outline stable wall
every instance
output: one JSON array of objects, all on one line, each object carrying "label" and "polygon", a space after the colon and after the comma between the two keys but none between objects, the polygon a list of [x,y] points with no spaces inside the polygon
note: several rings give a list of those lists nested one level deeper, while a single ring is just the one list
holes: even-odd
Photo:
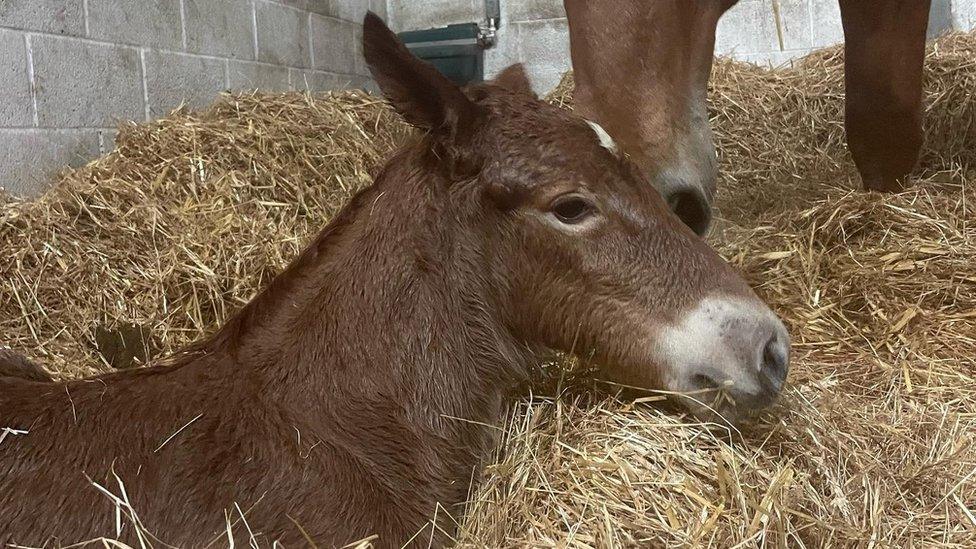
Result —
[{"label": "stable wall", "polygon": [[367,8],[386,16],[386,0],[0,0],[0,186],[15,194],[36,195],[51,182],[57,170],[66,165],[78,166],[113,147],[116,125],[123,120],[145,121],[162,116],[183,103],[195,108],[209,104],[223,90],[324,90],[364,86],[369,79],[358,49],[362,20]]},{"label": "stable wall", "polygon": [[[722,19],[717,30],[716,53],[760,64],[777,66],[817,49],[844,41],[837,0],[741,0]],[[524,62],[538,92],[544,93],[552,89],[570,66],[568,29],[562,0],[501,0],[502,23],[497,46],[485,52],[486,77],[490,77],[512,63]],[[484,18],[484,0],[389,0],[390,23],[398,30],[416,30],[454,23],[479,22]],[[968,30],[976,26],[976,0],[932,0],[930,36],[952,28]]]},{"label": "stable wall", "polygon": [[[325,90],[368,85],[368,75],[359,51],[362,16],[368,8],[389,19],[395,30],[413,30],[463,22],[480,22],[484,16],[484,0],[0,0],[0,187],[19,195],[36,195],[48,186],[59,168],[80,165],[113,147],[116,126],[122,120],[149,121],[184,103],[192,107],[205,106],[224,90]],[[843,39],[837,0],[742,0],[721,21],[717,35],[716,52],[758,63],[777,65]],[[525,62],[537,91],[550,91],[569,67],[568,32],[562,0],[501,0],[502,26],[497,47],[486,51],[486,73],[490,77],[513,62]],[[976,0],[933,0],[930,33],[976,27]]]}]

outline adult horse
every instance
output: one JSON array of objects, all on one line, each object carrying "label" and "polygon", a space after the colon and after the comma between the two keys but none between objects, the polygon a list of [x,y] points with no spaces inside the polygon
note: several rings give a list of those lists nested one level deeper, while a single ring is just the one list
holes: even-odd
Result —
[{"label": "adult horse", "polygon": [[[715,32],[719,17],[739,0],[564,0],[569,24],[577,110],[584,116],[601,124],[646,174],[680,218],[700,235],[709,227],[716,176],[715,152],[706,110],[706,89],[714,54]],[[848,145],[866,190],[897,191],[916,163],[922,141],[921,114],[922,69],[930,0],[839,0],[845,37],[846,123]]]},{"label": "adult horse", "polygon": [[[671,213],[659,195],[595,124],[536,99],[520,66],[511,67],[493,81],[463,90],[411,54],[371,12],[364,21],[364,54],[376,82],[397,111],[426,133],[394,155],[370,187],[358,194],[283,273],[210,338],[158,365],[71,382],[30,381],[19,375],[0,376],[0,420],[6,436],[0,448],[0,546],[62,546],[105,536],[143,545],[206,546],[224,541],[234,528],[262,544],[338,546],[375,534],[381,547],[399,547],[427,524],[440,504],[457,514],[481,461],[488,456],[507,403],[551,350],[581,353],[601,366],[601,375],[622,384],[677,393],[695,415],[733,421],[768,406],[786,381],[789,345],[785,328],[735,271]],[[445,523],[423,535],[438,547],[447,541],[449,527]]]}]

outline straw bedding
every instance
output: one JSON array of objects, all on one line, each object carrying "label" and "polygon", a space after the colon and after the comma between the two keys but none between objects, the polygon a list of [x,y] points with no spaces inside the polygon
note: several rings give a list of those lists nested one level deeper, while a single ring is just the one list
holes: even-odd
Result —
[{"label": "straw bedding", "polygon": [[[857,179],[843,142],[842,57],[836,48],[817,53],[791,68],[772,71],[728,61],[717,62],[710,98],[723,172],[718,207],[723,219],[711,240],[789,324],[795,344],[790,384],[776,407],[743,431],[722,435],[645,402],[616,401],[577,372],[561,370],[545,394],[517,403],[507,420],[502,445],[471,496],[458,541],[467,546],[889,546],[976,547],[976,161],[976,35],[951,35],[931,45],[927,65],[927,142],[914,186],[893,197],[856,192]],[[35,202],[8,201],[0,210],[0,326],[4,344],[22,349],[62,377],[108,369],[95,341],[96,329],[132,323],[150,326],[150,346],[163,354],[203,335],[245,301],[289,260],[409,131],[381,102],[365,94],[309,96],[297,94],[226,97],[205,112],[177,112],[159,122],[121,127],[117,151],[79,170],[68,172],[52,190]],[[551,100],[567,104],[568,79]]]}]

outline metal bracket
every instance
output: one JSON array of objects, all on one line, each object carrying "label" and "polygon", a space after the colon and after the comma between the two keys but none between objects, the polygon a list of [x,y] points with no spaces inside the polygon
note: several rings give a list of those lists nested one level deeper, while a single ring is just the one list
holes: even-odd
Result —
[{"label": "metal bracket", "polygon": [[497,42],[497,31],[501,25],[500,0],[485,0],[485,20],[479,26],[478,43],[484,50],[493,47]]},{"label": "metal bracket", "polygon": [[478,43],[481,48],[486,49],[493,47],[497,42],[497,24],[495,19],[488,19],[480,24],[479,23]]}]

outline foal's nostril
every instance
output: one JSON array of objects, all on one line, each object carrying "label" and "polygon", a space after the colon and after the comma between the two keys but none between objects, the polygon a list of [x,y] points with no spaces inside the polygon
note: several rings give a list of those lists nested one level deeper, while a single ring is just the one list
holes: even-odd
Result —
[{"label": "foal's nostril", "polygon": [[711,219],[711,213],[710,206],[704,196],[696,190],[684,189],[671,193],[667,198],[669,206],[681,220],[700,236],[704,236],[708,229]]},{"label": "foal's nostril", "polygon": [[770,383],[774,392],[779,392],[783,385],[787,375],[789,363],[789,347],[782,336],[775,334],[767,341],[763,351],[761,370],[763,375]]},{"label": "foal's nostril", "polygon": [[719,388],[721,384],[716,379],[709,375],[703,374],[697,374],[692,377],[692,383],[696,390],[714,390]]}]

